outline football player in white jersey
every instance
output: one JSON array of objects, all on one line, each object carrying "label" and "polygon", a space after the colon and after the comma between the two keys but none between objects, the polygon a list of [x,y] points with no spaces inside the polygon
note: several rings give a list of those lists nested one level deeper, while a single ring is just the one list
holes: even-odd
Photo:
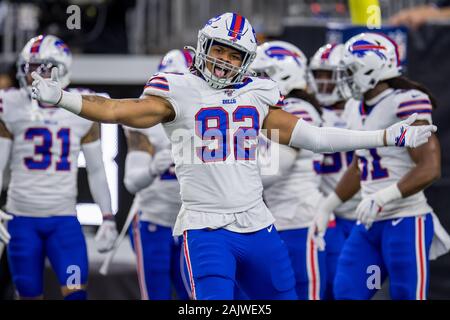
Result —
[{"label": "football player in white jersey", "polygon": [[[360,200],[360,193],[358,193],[349,200],[343,204],[335,194],[334,190],[338,182],[352,161],[354,151],[325,154],[321,162],[315,161],[314,170],[321,175],[321,190],[327,197],[320,205],[318,210],[328,212],[332,220],[315,221],[318,237],[313,238],[319,240],[324,237],[327,244],[325,248],[326,254],[326,279],[325,299],[333,299],[333,285],[338,258],[342,249],[344,242],[348,237],[352,228],[356,222],[356,208]],[[343,44],[327,44],[318,49],[311,59],[309,66],[311,72],[310,83],[317,98],[322,106],[322,112],[323,126],[328,127],[348,128],[347,119],[350,109],[358,105],[356,100],[346,100],[342,95],[337,84],[340,70],[340,64],[344,48]],[[317,215],[317,219],[324,215]],[[319,246],[324,245],[319,242]]]},{"label": "football player in white jersey", "polygon": [[[425,299],[427,294],[429,258],[447,251],[432,252],[432,241],[442,241],[448,245],[448,235],[444,232],[437,232],[441,237],[434,237],[434,230],[443,230],[424,196],[423,189],[440,177],[440,147],[436,136],[432,135],[427,143],[416,149],[391,147],[368,148],[357,151],[352,163],[337,185],[335,192],[340,201],[346,201],[361,188],[362,200],[356,209],[357,217],[360,223],[353,228],[349,237],[345,243],[338,261],[334,286],[334,294],[336,299],[370,299],[379,287],[368,280],[368,275],[376,271],[380,277],[377,283],[381,283],[388,275],[390,295],[392,299]],[[361,101],[359,107],[352,109],[347,121],[352,129],[365,130],[380,130],[408,117],[412,114],[417,114],[412,127],[405,129],[404,135],[415,125],[432,124],[431,110],[436,106],[433,98],[424,87],[402,76],[397,46],[393,40],[381,34],[373,33],[362,33],[348,40],[345,45],[342,62],[346,70],[344,78],[347,84],[348,93]],[[397,146],[403,146],[403,134],[398,138]]]},{"label": "football player in white jersey", "polygon": [[[145,129],[126,128],[128,151],[126,161],[124,183],[130,193],[136,194],[130,214],[135,215],[130,231],[134,250],[136,254],[138,276],[142,299],[159,300],[170,300],[172,296],[172,283],[176,290],[178,298],[182,300],[188,300],[190,291],[185,289],[189,287],[184,271],[185,267],[182,250],[182,237],[173,237],[172,232],[181,204],[179,184],[175,174],[170,142],[161,124]],[[163,58],[157,71],[187,73],[192,63],[192,58],[188,50],[171,50]]]},{"label": "football player in white jersey", "polygon": [[289,261],[287,249],[273,226],[274,218],[262,200],[262,186],[256,155],[257,140],[260,129],[269,129],[268,137],[274,136],[272,130],[277,130],[279,143],[316,152],[330,152],[395,145],[402,132],[406,132],[406,146],[416,147],[426,142],[436,126],[409,127],[411,119],[395,124],[386,130],[362,132],[335,128],[318,128],[275,106],[280,99],[279,86],[272,80],[246,76],[247,69],[255,57],[257,45],[254,29],[246,18],[234,13],[226,13],[210,19],[199,32],[193,72],[184,74],[160,73],[150,78],[145,88],[143,97],[138,99],[108,99],[94,96],[86,97],[62,90],[57,81],[57,72],[53,71],[50,80],[34,74],[33,95],[37,100],[58,105],[81,116],[95,121],[121,123],[131,127],[146,128],[161,123],[171,141],[176,173],[180,186],[182,206],[174,228],[174,236],[184,234],[184,252],[189,271],[193,298],[201,299],[233,299],[236,282],[251,299],[296,299],[295,278]]},{"label": "football player in white jersey", "polygon": [[[110,196],[103,164],[100,140],[100,125],[78,117],[67,111],[48,104],[40,103],[30,97],[31,72],[36,72],[45,77],[50,75],[51,68],[57,66],[60,78],[58,84],[64,89],[69,83],[71,54],[67,45],[55,36],[47,35],[33,38],[27,43],[21,53],[18,63],[18,79],[21,85],[21,89],[11,89],[0,93],[0,142],[1,146],[0,161],[0,185],[6,159],[11,157],[10,164],[11,176],[7,197],[6,210],[13,218],[8,223],[8,230],[11,236],[8,246],[8,257],[14,284],[21,299],[41,299],[43,292],[43,275],[45,258],[48,257],[60,283],[63,296],[66,300],[86,299],[86,286],[88,275],[88,259],[85,241],[80,224],[76,216],[77,176],[77,164],[80,148],[85,155],[89,181],[93,197],[100,207],[105,219],[97,235],[100,240],[99,249],[103,251],[110,249],[117,233],[112,213]],[[78,272],[80,283],[72,283],[70,278],[73,272]],[[77,94],[87,93],[78,90]]]},{"label": "football player in white jersey", "polygon": [[[319,190],[320,182],[320,177],[313,169],[315,160],[320,162],[322,157],[308,150],[301,150],[279,145],[279,159],[290,159],[294,153],[293,163],[273,180],[271,176],[262,175],[264,190],[263,195],[265,202],[275,219],[275,226],[288,249],[296,280],[296,292],[300,300],[318,300],[323,298],[325,286],[325,252],[318,252],[312,236],[311,228],[318,204],[322,201],[323,195]],[[257,73],[267,76],[278,83],[281,94],[285,97],[282,109],[316,126],[321,126],[321,112],[319,103],[312,95],[306,92],[307,84],[307,72],[308,64],[307,59],[301,50],[292,44],[282,41],[271,41],[258,46],[255,60],[250,68]],[[263,156],[264,152],[260,152],[259,156]]]}]

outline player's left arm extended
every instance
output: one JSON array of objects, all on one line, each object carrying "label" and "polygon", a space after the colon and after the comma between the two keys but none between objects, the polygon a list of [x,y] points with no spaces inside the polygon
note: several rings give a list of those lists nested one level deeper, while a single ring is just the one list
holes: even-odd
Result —
[{"label": "player's left arm extended", "polygon": [[94,200],[99,206],[104,218],[112,218],[111,198],[107,180],[106,173],[103,161],[100,134],[100,123],[94,123],[88,132],[83,138],[81,142],[81,148],[85,157],[86,163],[86,168],[88,176],[88,182]]},{"label": "player's left arm extended", "polygon": [[[411,159],[415,162],[416,166],[410,170],[407,174],[402,177],[398,183],[398,187],[403,197],[407,197],[421,191],[441,177],[441,154],[440,145],[437,138],[433,133],[428,142],[417,148],[413,149],[408,149]],[[428,123],[423,120],[414,122],[415,126]]]},{"label": "player's left arm extended", "polygon": [[263,128],[268,130],[269,139],[273,134],[272,130],[279,130],[279,143],[288,145],[293,147],[302,148],[318,153],[329,153],[362,149],[366,149],[386,146],[417,147],[427,142],[432,132],[436,131],[438,127],[431,125],[411,126],[417,117],[416,113],[407,119],[397,123],[384,130],[366,131],[360,131],[337,128],[312,126],[305,121],[278,108],[271,108],[263,124]]},{"label": "player's left arm extended", "polygon": [[105,123],[118,123],[137,128],[147,128],[162,122],[167,122],[175,119],[175,112],[170,102],[162,97],[148,95],[141,99],[111,99],[94,95],[82,95],[76,92],[70,92],[63,90],[58,82],[57,69],[56,67],[52,69],[52,74],[50,79],[45,79],[35,72],[32,73],[33,80],[31,97],[42,102],[58,106],[89,120]]}]

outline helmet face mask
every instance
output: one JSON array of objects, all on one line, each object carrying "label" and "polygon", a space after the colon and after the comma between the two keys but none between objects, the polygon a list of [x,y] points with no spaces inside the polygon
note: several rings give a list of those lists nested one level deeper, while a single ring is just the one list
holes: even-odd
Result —
[{"label": "helmet face mask", "polygon": [[31,74],[32,72],[36,72],[44,78],[51,78],[51,71],[54,67],[58,67],[58,74],[60,77],[64,77],[64,75],[68,73],[64,64],[58,63],[57,61],[50,59],[45,60],[39,60],[28,62],[23,61],[19,61],[18,66],[17,76],[20,83],[21,87],[25,87],[30,86],[32,81]]},{"label": "helmet face mask", "polygon": [[343,75],[344,71],[341,62],[343,48],[343,44],[327,44],[318,49],[312,58],[309,67],[310,73],[309,84],[317,99],[323,106],[332,106],[338,102],[346,100],[350,97],[348,95],[349,90],[346,86]]},{"label": "helmet face mask", "polygon": [[[199,30],[197,46],[195,57],[195,67],[202,75],[207,83],[212,87],[218,89],[240,82],[246,76],[248,68],[256,56],[256,38],[253,29],[249,23],[245,18],[233,13],[226,13],[209,20],[203,29]],[[231,48],[239,52],[242,58],[240,66],[235,65],[214,57],[211,53],[211,49],[216,45]],[[215,74],[216,67],[225,73],[220,77]]]},{"label": "helmet face mask", "polygon": [[62,88],[64,88],[68,86],[70,82],[70,69],[72,58],[69,48],[64,42],[55,36],[47,35],[46,36],[40,35],[29,40],[22,50],[17,63],[17,72],[16,76],[21,87],[29,91],[30,91],[31,81],[31,74],[34,70],[43,77],[48,79],[51,75],[51,70],[54,66],[58,68],[58,80]]}]

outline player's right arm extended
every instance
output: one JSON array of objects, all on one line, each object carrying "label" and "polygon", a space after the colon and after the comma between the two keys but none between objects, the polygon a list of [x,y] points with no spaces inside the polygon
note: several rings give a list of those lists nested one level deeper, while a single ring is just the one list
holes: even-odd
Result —
[{"label": "player's right arm extended", "polygon": [[34,72],[32,76],[34,80],[32,86],[32,97],[42,102],[59,106],[92,121],[107,123],[118,123],[137,128],[147,128],[162,122],[167,122],[174,119],[175,113],[172,106],[166,99],[155,96],[147,96],[141,99],[110,99],[98,96],[83,96],[76,92],[69,92],[62,90],[57,81],[57,69],[53,68],[51,79],[44,79],[38,74]]}]

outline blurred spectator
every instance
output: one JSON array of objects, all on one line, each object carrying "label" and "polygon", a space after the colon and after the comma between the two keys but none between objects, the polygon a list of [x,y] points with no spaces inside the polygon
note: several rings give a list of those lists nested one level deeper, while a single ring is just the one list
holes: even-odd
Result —
[{"label": "blurred spectator", "polygon": [[18,84],[16,78],[16,68],[15,64],[2,63],[0,67],[0,90],[12,87],[18,87]]},{"label": "blurred spectator", "polygon": [[390,18],[389,22],[394,25],[405,25],[415,30],[424,24],[429,21],[438,20],[446,20],[450,21],[450,0],[442,0],[437,2],[437,4],[424,5],[406,9],[402,10]]}]

